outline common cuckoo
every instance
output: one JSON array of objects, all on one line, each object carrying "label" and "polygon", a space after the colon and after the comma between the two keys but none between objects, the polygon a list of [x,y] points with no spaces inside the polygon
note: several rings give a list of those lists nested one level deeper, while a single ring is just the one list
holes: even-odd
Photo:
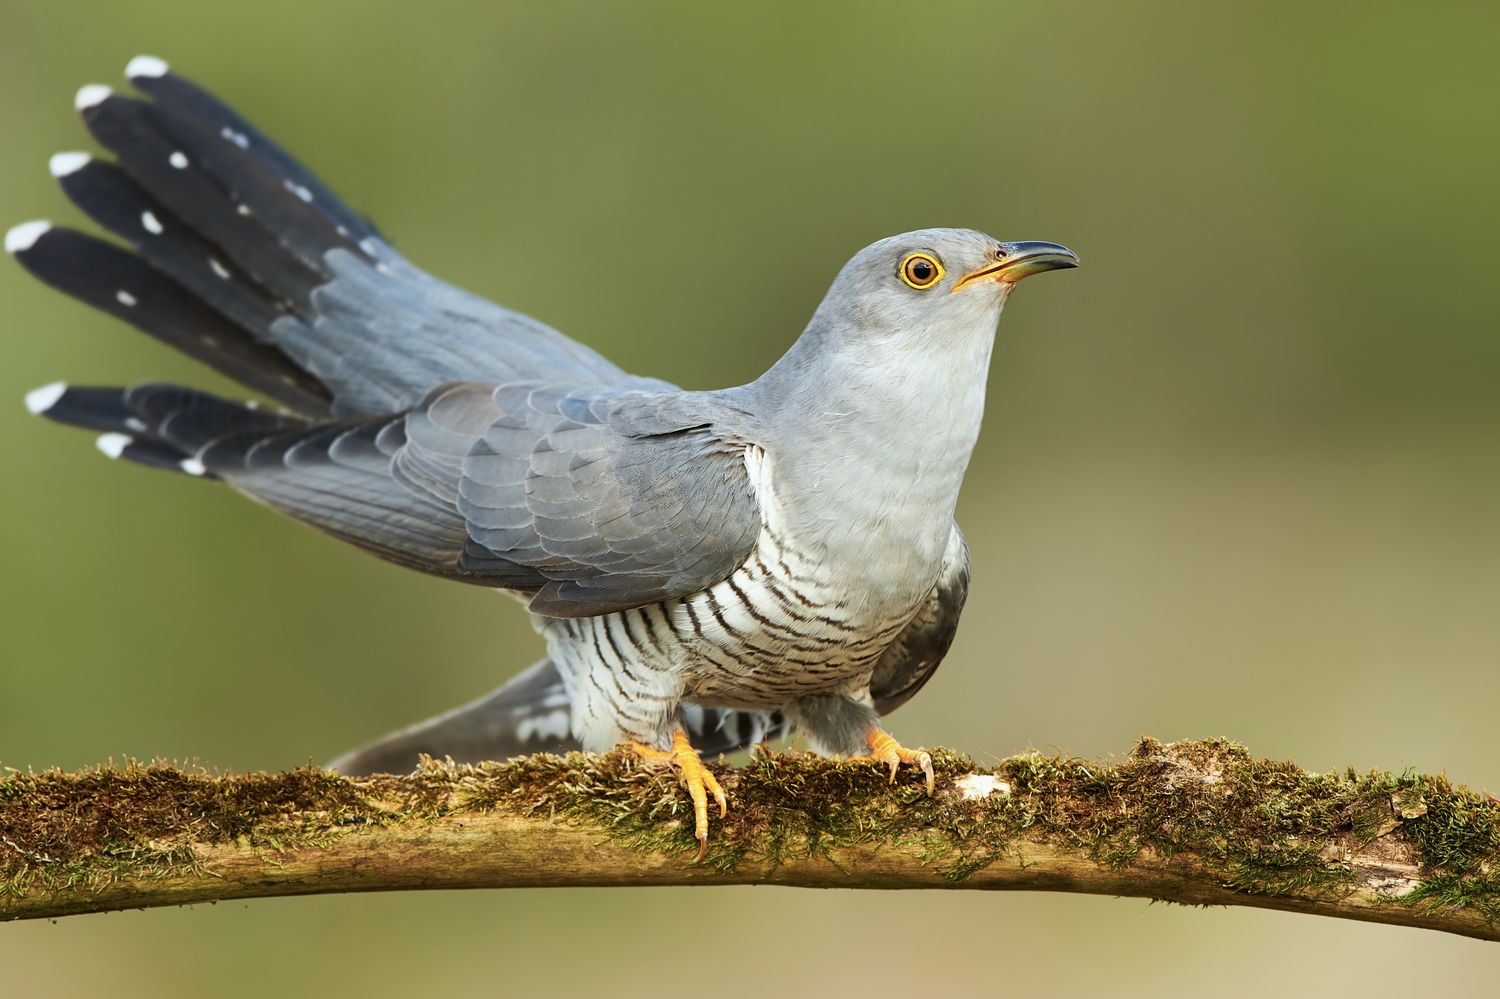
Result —
[{"label": "common cuckoo", "polygon": [[420,752],[473,760],[570,747],[600,752],[621,744],[676,767],[692,799],[701,857],[712,797],[723,815],[725,795],[698,753],[734,749],[792,730],[823,754],[856,755],[921,767],[932,790],[930,755],[900,746],[880,722],[926,684],[949,648],[966,595],[970,554],[952,514],[980,424],[995,327],[1010,291],[1024,276],[1078,264],[1071,250],[1048,242],[1003,242],[969,229],[932,228],[879,240],[852,256],[789,351],[756,381],[720,391],[692,391],[629,373],[538,321],[460,290],[420,271],[292,157],[224,104],[153,57],[136,57],[125,72],[144,99],[90,84],[75,99],[87,128],[115,160],[57,153],[50,168],[73,203],[126,246],[38,220],[10,229],[4,247],[35,277],[152,335],[277,404],[268,408],[170,384],[105,387],[43,386],[26,397],[31,412],[95,431],[105,454],[227,486],[387,560],[440,577],[503,590],[525,602],[548,655],[487,697],[347,755],[333,764],[346,772],[410,769]]}]

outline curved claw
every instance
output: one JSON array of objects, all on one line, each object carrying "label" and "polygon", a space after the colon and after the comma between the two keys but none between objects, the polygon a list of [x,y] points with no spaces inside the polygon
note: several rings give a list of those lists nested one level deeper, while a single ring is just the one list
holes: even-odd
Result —
[{"label": "curved claw", "polygon": [[696,751],[691,751],[691,757],[674,759],[673,765],[679,769],[680,778],[686,786],[694,807],[695,835],[699,844],[697,860],[702,861],[706,854],[708,833],[707,798],[711,792],[719,808],[719,815],[721,819],[727,815],[727,799],[721,785],[711,771],[704,767]]},{"label": "curved claw", "polygon": [[673,733],[673,749],[669,751],[658,750],[636,742],[630,743],[631,749],[644,759],[667,762],[677,770],[693,804],[696,837],[699,847],[696,861],[702,861],[706,855],[709,826],[707,800],[711,793],[718,806],[721,820],[727,815],[727,796],[715,775],[702,763],[700,755],[692,747],[685,731],[678,729]]},{"label": "curved claw", "polygon": [[911,750],[902,746],[889,734],[878,728],[872,728],[865,738],[872,752],[868,758],[888,763],[890,776],[889,783],[894,785],[901,763],[916,764],[925,775],[926,792],[930,795],[934,793],[935,785],[935,776],[931,756],[926,750]]}]

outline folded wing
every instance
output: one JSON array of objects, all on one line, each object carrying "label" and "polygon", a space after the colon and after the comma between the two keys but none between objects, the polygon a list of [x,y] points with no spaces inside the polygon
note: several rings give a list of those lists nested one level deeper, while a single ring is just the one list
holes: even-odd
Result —
[{"label": "folded wing", "polygon": [[520,591],[538,613],[567,617],[606,613],[693,593],[727,577],[749,557],[761,525],[744,461],[748,416],[718,394],[568,388],[545,384],[464,382],[443,386],[405,412],[360,420],[323,422],[246,407],[193,389],[161,384],[119,389],[55,386],[44,391],[37,411],[52,419],[101,431],[112,455],[221,480],[252,497],[386,559],[439,576]]}]

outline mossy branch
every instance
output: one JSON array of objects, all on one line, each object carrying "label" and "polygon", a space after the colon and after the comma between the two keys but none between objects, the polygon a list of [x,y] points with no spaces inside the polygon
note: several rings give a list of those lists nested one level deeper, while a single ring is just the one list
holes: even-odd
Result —
[{"label": "mossy branch", "polygon": [[1500,802],[1419,773],[1308,773],[1289,763],[1258,760],[1228,741],[1144,742],[1119,762],[1095,763],[1028,753],[986,769],[950,752],[935,752],[939,792],[928,798],[914,781],[889,787],[875,765],[792,755],[758,755],[743,769],[717,768],[731,796],[731,815],[714,826],[707,859],[698,865],[685,798],[670,776],[624,754],[539,756],[475,767],[429,762],[414,775],[350,779],[316,769],[230,777],[142,763],[73,773],[11,773],[0,781],[0,920],[263,896],[427,888],[599,885],[775,884],[818,887],[1024,889],[1136,896],[1195,904],[1238,904],[1437,929],[1500,940]]}]

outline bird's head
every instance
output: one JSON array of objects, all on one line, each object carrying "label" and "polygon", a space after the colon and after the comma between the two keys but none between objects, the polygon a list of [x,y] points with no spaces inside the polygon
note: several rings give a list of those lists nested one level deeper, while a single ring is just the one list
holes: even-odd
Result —
[{"label": "bird's head", "polygon": [[853,412],[860,406],[876,407],[883,422],[908,420],[911,412],[925,412],[928,419],[977,427],[998,315],[1016,282],[1041,271],[1078,267],[1078,255],[1058,244],[1045,242],[1004,242],[971,229],[933,228],[888,237],[862,249],[842,268],[804,331],[792,348],[755,383],[768,412],[772,407],[796,421],[810,413]]},{"label": "bird's head", "polygon": [[1004,242],[971,229],[933,228],[882,239],[855,254],[839,274],[818,311],[821,318],[857,338],[889,338],[911,342],[914,346],[937,339],[989,334],[1011,289],[1022,279],[1044,271],[1078,266],[1078,255],[1061,245],[1047,242]]}]

